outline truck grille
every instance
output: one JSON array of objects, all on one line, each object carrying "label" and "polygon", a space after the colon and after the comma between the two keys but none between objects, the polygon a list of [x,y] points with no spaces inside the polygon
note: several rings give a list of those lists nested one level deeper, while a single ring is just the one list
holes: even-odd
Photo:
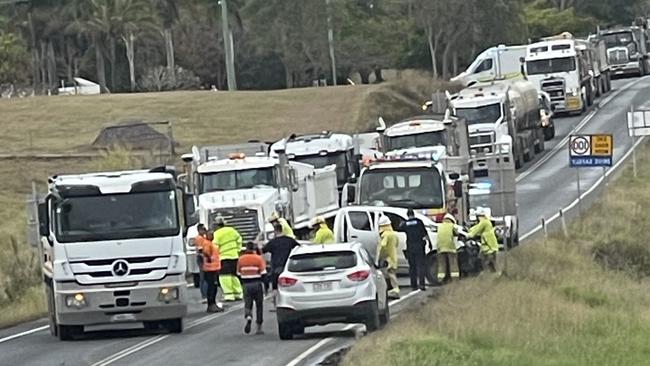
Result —
[{"label": "truck grille", "polygon": [[213,211],[210,215],[210,226],[214,227],[216,217],[220,216],[224,218],[227,225],[235,228],[240,234],[244,242],[254,240],[258,235],[260,230],[259,227],[258,214],[256,210],[246,209],[243,208],[239,209],[234,209]]},{"label": "truck grille", "polygon": [[565,81],[562,79],[549,79],[541,82],[541,87],[542,91],[548,93],[552,102],[564,102],[565,98]]},{"label": "truck grille", "polygon": [[493,153],[495,138],[494,133],[477,133],[475,134],[471,134],[469,139],[470,141],[470,145],[472,150],[476,150],[476,154]]},{"label": "truck grille", "polygon": [[[160,257],[137,257],[74,261],[70,262],[71,269],[80,283],[85,284],[130,281],[135,280],[156,280],[164,277],[166,271],[170,260],[170,256],[164,256]],[[128,274],[113,274],[114,266],[118,261],[122,261],[128,270]]]},{"label": "truck grille", "polygon": [[629,61],[628,53],[627,50],[623,49],[616,49],[608,51],[608,59],[610,64],[615,65],[627,64]]}]

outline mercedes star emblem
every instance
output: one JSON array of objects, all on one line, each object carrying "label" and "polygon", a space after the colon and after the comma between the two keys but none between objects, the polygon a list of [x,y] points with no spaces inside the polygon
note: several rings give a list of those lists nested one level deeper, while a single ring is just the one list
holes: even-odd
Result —
[{"label": "mercedes star emblem", "polygon": [[128,264],[129,263],[124,260],[118,260],[113,263],[112,268],[112,272],[114,276],[122,277],[127,275],[129,272],[129,268]]}]

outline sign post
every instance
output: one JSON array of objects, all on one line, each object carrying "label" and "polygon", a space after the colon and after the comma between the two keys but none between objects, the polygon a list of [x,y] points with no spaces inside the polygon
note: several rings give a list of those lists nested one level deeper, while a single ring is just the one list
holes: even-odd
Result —
[{"label": "sign post", "polygon": [[579,211],[582,212],[581,195],[582,197],[580,182],[580,168],[591,167],[602,167],[605,169],[612,166],[613,154],[614,147],[613,142],[613,136],[610,134],[594,134],[590,135],[571,135],[569,143],[570,166],[576,168],[576,182],[578,199]]},{"label": "sign post", "polygon": [[633,167],[634,177],[637,178],[637,170],[636,153],[635,153],[638,137],[649,136],[650,134],[650,110],[636,110],[632,106],[627,116],[628,132],[629,136],[633,138],[632,154],[633,162]]}]

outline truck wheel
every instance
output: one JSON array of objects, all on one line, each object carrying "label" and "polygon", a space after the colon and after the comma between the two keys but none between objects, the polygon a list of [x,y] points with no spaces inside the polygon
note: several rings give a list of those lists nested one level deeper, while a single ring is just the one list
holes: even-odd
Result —
[{"label": "truck wheel", "polygon": [[538,154],[544,151],[545,147],[545,133],[547,129],[543,129],[543,130],[538,139],[538,143],[536,144],[535,145],[534,150],[536,154]]},{"label": "truck wheel", "polygon": [[427,282],[431,285],[438,285],[438,278],[436,260],[437,262],[436,253],[431,252],[427,255],[425,259],[426,267],[426,271],[425,275]]},{"label": "truck wheel", "polygon": [[555,136],[555,130],[554,125],[551,124],[551,125],[545,128],[544,131],[544,139],[547,141],[552,140]]},{"label": "truck wheel", "polygon": [[293,339],[293,328],[291,324],[284,322],[278,322],[278,330],[279,336],[281,340],[289,340]]},{"label": "truck wheel", "polygon": [[[529,149],[528,151],[523,154],[523,158],[524,162],[528,162],[532,160],[534,158],[534,154],[530,152],[532,151]],[[532,148],[535,149],[535,147]]]},{"label": "truck wheel", "polygon": [[58,336],[61,341],[68,341],[73,340],[77,336],[82,335],[84,330],[82,326],[57,325],[57,330]]},{"label": "truck wheel", "polygon": [[592,106],[594,101],[594,93],[593,89],[591,85],[590,84],[587,88],[586,97],[588,106]]},{"label": "truck wheel", "polygon": [[607,73],[606,78],[606,84],[607,92],[610,92],[612,90],[611,83],[611,74],[609,73]]},{"label": "truck wheel", "polygon": [[182,318],[177,318],[175,319],[169,319],[164,321],[163,323],[165,328],[171,333],[182,333],[184,329],[184,325],[183,320]]},{"label": "truck wheel", "polygon": [[364,321],[366,328],[367,332],[373,332],[379,329],[380,325],[380,321],[378,305],[377,301],[373,301],[369,303],[369,307],[368,312]]},{"label": "truck wheel", "polygon": [[386,295],[385,307],[384,307],[383,311],[380,312],[379,316],[380,326],[382,327],[386,325],[389,322],[390,318],[390,308],[388,300],[388,296]]},{"label": "truck wheel", "polygon": [[596,87],[595,94],[596,97],[600,97],[603,92],[604,88],[603,85],[602,76],[597,78],[595,83]]}]

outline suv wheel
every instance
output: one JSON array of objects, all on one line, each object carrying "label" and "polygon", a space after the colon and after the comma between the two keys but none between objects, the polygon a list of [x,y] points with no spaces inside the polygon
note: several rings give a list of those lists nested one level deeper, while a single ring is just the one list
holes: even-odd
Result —
[{"label": "suv wheel", "polygon": [[373,332],[380,328],[380,318],[378,305],[377,301],[371,301],[369,304],[369,308],[364,323],[366,327],[367,332]]},{"label": "suv wheel", "polygon": [[171,333],[182,333],[184,328],[183,323],[183,319],[181,318],[176,318],[178,319],[173,319],[165,320],[163,324],[164,324],[165,328]]},{"label": "suv wheel", "polygon": [[281,340],[289,340],[293,339],[293,330],[294,330],[291,324],[284,322],[278,322],[278,326],[279,336]]},{"label": "suv wheel", "polygon": [[389,322],[390,318],[390,308],[388,300],[388,296],[386,294],[385,305],[383,310],[379,315],[379,320],[380,326],[384,326]]}]

